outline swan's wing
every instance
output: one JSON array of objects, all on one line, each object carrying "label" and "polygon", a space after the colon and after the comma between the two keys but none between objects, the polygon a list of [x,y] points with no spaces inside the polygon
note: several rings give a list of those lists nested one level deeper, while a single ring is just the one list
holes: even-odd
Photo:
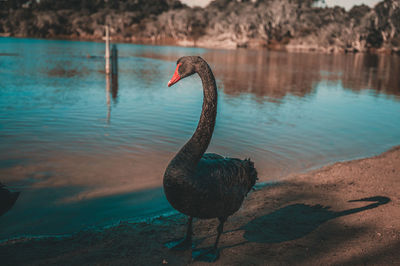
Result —
[{"label": "swan's wing", "polygon": [[217,159],[208,159],[208,156],[203,157],[200,161],[193,181],[196,185],[195,186],[203,191],[209,197],[217,199],[230,200],[237,200],[242,201],[244,197],[249,191],[255,182],[257,174],[253,166],[253,163],[248,160],[243,160],[231,158],[223,158],[220,154],[213,157]]},{"label": "swan's wing", "polygon": [[199,162],[195,172],[183,179],[182,186],[184,186],[176,200],[182,204],[182,212],[188,215],[201,218],[228,217],[237,211],[240,207],[246,195],[255,183],[257,176],[253,163],[249,160],[243,160],[227,158],[213,154],[204,156]]},{"label": "swan's wing", "polygon": [[213,153],[207,153],[203,155],[202,158],[202,159],[211,160],[220,159],[224,159],[224,157],[220,155]]}]

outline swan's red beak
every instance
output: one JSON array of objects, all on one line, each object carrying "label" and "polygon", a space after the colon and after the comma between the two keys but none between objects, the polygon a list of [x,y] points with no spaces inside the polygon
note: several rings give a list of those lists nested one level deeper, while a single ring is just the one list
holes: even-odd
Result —
[{"label": "swan's red beak", "polygon": [[178,82],[181,78],[179,75],[179,74],[178,70],[181,64],[180,62],[177,66],[174,74],[170,81],[168,83],[168,87],[169,87]]}]

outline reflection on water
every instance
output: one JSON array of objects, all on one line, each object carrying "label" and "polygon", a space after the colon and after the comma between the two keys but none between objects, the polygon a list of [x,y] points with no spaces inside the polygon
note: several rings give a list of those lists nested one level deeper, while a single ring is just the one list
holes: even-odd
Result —
[{"label": "reflection on water", "polygon": [[106,84],[106,93],[107,113],[107,117],[106,119],[107,123],[110,123],[111,112],[111,108],[110,95],[111,94],[114,104],[118,103],[117,102],[118,92],[118,74],[111,74],[111,83],[110,80],[110,75],[105,74]]},{"label": "reflection on water", "polygon": [[117,102],[118,92],[118,74],[112,74],[111,77],[112,81],[112,85],[111,89],[112,97],[114,101],[115,104]]},{"label": "reflection on water", "polygon": [[110,76],[106,74],[105,76],[106,78],[106,95],[107,111],[107,120],[106,118],[107,123],[110,123],[111,110],[110,95]]},{"label": "reflection on water", "polygon": [[312,91],[315,84],[323,80],[336,81],[340,80],[344,88],[353,90],[370,89],[389,94],[400,95],[400,59],[395,56],[383,56],[363,54],[347,55],[306,54],[284,53],[272,53],[264,50],[258,51],[250,51],[244,50],[229,56],[219,52],[210,52],[205,56],[215,63],[217,75],[221,79],[224,86],[224,92],[230,94],[237,94],[245,92],[249,92],[259,96],[267,96],[273,98],[282,98],[288,93],[298,96],[304,96]]},{"label": "reflection on water", "polygon": [[298,96],[303,96],[310,92],[313,88],[313,83],[319,80],[318,58],[313,55],[301,54],[271,53],[265,50],[257,51],[240,50],[234,54],[227,54],[223,52],[214,51],[207,53],[206,58],[215,64],[215,71],[220,80],[223,85],[224,93],[234,95],[245,93],[251,93],[257,97],[266,96],[275,99],[280,99],[289,93]]},{"label": "reflection on water", "polygon": [[[250,93],[256,96],[266,96],[276,100],[290,94],[302,97],[312,92],[314,85],[321,81],[341,81],[343,88],[356,91],[367,89],[374,90],[378,93],[382,92],[387,94],[400,95],[400,61],[398,56],[370,54],[342,54],[336,55],[308,53],[295,53],[273,52],[265,50],[254,50],[240,49],[236,51],[208,50],[201,55],[212,65],[216,76],[220,81],[226,94],[235,95],[246,93]],[[168,54],[152,53],[148,51],[142,51],[135,56],[174,61],[182,55],[178,53]]]},{"label": "reflection on water", "polygon": [[303,171],[328,163],[373,155],[399,144],[400,134],[400,62],[398,56],[355,54],[351,55],[289,54],[277,52],[243,50],[229,51],[188,48],[119,44],[119,76],[104,78],[104,45],[99,43],[0,38],[0,55],[18,53],[18,56],[2,56],[0,63],[0,180],[10,187],[22,192],[15,206],[0,219],[0,228],[8,228],[0,232],[0,239],[21,234],[55,234],[68,233],[91,226],[105,225],[122,219],[127,220],[172,211],[160,190],[164,170],[169,161],[195,130],[202,104],[201,82],[197,76],[183,80],[170,89],[166,85],[175,69],[175,62],[180,56],[198,54],[205,58],[213,68],[220,89],[217,123],[209,151],[233,157],[249,157],[255,161],[261,181],[281,178],[292,172]]}]

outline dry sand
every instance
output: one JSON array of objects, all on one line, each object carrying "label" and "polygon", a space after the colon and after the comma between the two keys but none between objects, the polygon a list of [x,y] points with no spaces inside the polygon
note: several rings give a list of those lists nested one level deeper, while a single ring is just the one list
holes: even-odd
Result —
[{"label": "dry sand", "polygon": [[[293,175],[278,183],[268,185],[251,193],[240,210],[227,221],[220,243],[221,253],[216,265],[400,265],[400,147],[396,147],[376,157],[334,164],[305,174]],[[169,250],[162,245],[169,240],[183,236],[185,229],[185,219],[181,214],[169,217],[156,219],[146,223],[127,223],[101,231],[85,231],[66,238],[51,238],[16,241],[0,244],[0,265],[159,265],[163,264],[176,265],[201,265],[209,263],[191,261],[191,251],[178,252]],[[207,247],[213,244],[216,234],[217,220],[196,220],[194,224],[194,237],[197,247]],[[349,202],[349,201],[372,197],[371,201]]]}]

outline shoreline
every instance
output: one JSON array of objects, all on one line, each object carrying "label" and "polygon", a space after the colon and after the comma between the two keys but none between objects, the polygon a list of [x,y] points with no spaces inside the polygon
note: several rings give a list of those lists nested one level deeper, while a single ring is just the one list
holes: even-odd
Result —
[{"label": "shoreline", "polygon": [[[220,244],[221,252],[217,265],[262,264],[280,265],[285,264],[312,265],[330,264],[351,265],[357,264],[386,265],[399,263],[400,259],[397,254],[400,243],[400,197],[397,190],[400,184],[400,146],[396,146],[381,154],[376,156],[331,164],[305,173],[291,174],[282,180],[265,185],[249,194],[240,210],[228,219]],[[3,265],[80,264],[95,265],[125,264],[148,265],[168,263],[174,265],[203,265],[203,262],[191,262],[191,251],[181,252],[173,252],[164,247],[163,243],[183,236],[185,229],[185,217],[179,213],[135,223],[123,222],[116,226],[98,230],[87,230],[65,237],[36,238],[17,241],[10,240],[0,244],[1,261]],[[194,242],[197,247],[209,247],[215,240],[217,220],[195,220],[194,224]]]},{"label": "shoreline", "polygon": [[[246,47],[241,46],[239,47],[232,44],[233,43],[226,45],[226,42],[221,42],[212,40],[203,41],[199,40],[195,42],[191,40],[169,40],[165,41],[161,40],[159,41],[140,39],[131,40],[133,39],[128,40],[121,38],[114,38],[114,40],[111,39],[111,43],[118,44],[130,44],[156,46],[171,46],[187,48],[195,48],[217,50],[239,50],[243,49],[248,50],[260,50],[275,51],[289,53],[305,53],[328,54],[376,54],[395,55],[400,56],[400,47],[384,47],[378,49],[374,48],[362,50],[347,50],[340,47],[325,47],[312,45],[298,44],[278,45],[280,44],[272,45],[263,44],[259,45],[250,45]],[[43,38],[31,36],[14,36],[5,34],[0,36],[0,38],[31,39],[41,40],[68,41],[85,42],[104,43],[104,40],[96,38],[77,38],[70,36],[58,36],[47,38]],[[256,43],[260,42],[254,41]]]}]

